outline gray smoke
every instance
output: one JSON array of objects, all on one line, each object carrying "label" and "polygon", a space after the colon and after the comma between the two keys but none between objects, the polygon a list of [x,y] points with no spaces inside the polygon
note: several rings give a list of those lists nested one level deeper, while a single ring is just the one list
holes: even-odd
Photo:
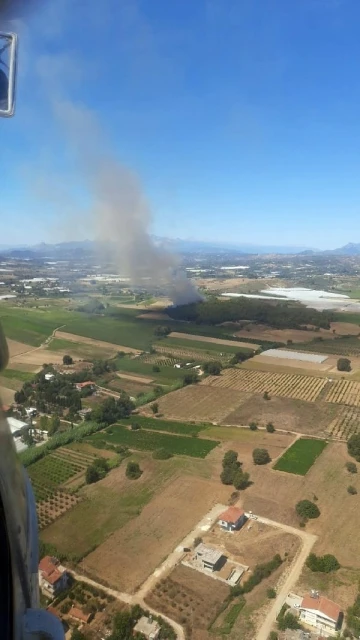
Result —
[{"label": "gray smoke", "polygon": [[110,247],[121,275],[130,278],[131,283],[149,289],[160,288],[164,294],[170,297],[175,305],[198,301],[202,299],[193,283],[180,268],[179,259],[165,248],[157,245],[150,235],[151,214],[150,209],[136,176],[113,155],[94,113],[69,101],[57,100],[54,104],[55,115],[62,124],[76,161],[80,176],[84,179],[91,198],[92,218],[98,240]]}]

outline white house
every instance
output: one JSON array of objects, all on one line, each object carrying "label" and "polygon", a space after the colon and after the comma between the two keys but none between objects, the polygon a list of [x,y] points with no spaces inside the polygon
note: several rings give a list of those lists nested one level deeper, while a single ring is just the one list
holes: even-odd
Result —
[{"label": "white house", "polygon": [[229,531],[234,531],[240,529],[246,521],[246,517],[245,512],[241,509],[235,506],[231,506],[219,516],[218,522],[222,529]]},{"label": "white house", "polygon": [[300,621],[321,631],[329,634],[334,635],[341,626],[342,620],[342,613],[340,607],[335,603],[323,596],[319,596],[317,592],[311,592],[313,593],[304,597],[299,608],[300,612]]},{"label": "white house", "polygon": [[134,632],[139,633],[145,636],[148,640],[156,640],[160,632],[160,626],[158,622],[154,620],[151,614],[149,617],[143,616],[139,619],[134,628]]},{"label": "white house", "polygon": [[53,597],[57,595],[62,591],[68,587],[68,576],[65,569],[60,564],[58,559],[50,556],[46,556],[39,562],[39,585],[43,593],[48,596]]}]

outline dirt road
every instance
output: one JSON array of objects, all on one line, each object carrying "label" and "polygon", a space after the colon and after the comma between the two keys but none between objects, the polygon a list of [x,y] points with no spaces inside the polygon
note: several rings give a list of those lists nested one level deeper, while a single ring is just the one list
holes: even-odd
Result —
[{"label": "dirt road", "polygon": [[287,596],[299,578],[305,561],[317,539],[317,536],[295,528],[264,518],[258,517],[258,521],[281,529],[286,532],[300,537],[303,543],[301,548],[292,564],[288,569],[281,577],[277,587],[277,596],[265,618],[262,625],[258,631],[256,636],[256,640],[267,640],[278,615]]}]

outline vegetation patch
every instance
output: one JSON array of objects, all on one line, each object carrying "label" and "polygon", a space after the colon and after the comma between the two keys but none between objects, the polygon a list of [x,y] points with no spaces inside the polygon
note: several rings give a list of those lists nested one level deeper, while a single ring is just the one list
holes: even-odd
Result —
[{"label": "vegetation patch", "polygon": [[301,438],[292,445],[287,450],[276,463],[273,468],[276,470],[283,471],[299,475],[305,475],[325,448],[327,444],[327,442],[323,440],[317,440],[309,438]]},{"label": "vegetation patch", "polygon": [[152,450],[164,449],[174,455],[184,455],[203,458],[220,443],[217,441],[193,438],[177,435],[169,435],[146,430],[142,429],[138,430],[130,430],[122,425],[114,425],[107,429],[103,432],[95,434],[88,439],[89,443],[96,447],[105,443],[125,445],[131,449],[140,450]]},{"label": "vegetation patch", "polygon": [[155,418],[150,418],[138,415],[134,415],[126,421],[122,419],[121,424],[130,426],[136,423],[138,425],[142,428],[154,431],[162,431],[171,433],[191,436],[195,436],[211,426],[206,424],[198,425]]}]

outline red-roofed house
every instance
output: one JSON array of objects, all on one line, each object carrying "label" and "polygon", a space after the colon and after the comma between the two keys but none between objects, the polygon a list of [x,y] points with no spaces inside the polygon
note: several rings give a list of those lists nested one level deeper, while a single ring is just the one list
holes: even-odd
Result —
[{"label": "red-roofed house", "polygon": [[87,614],[82,611],[81,609],[74,606],[72,606],[69,612],[69,615],[75,619],[83,623],[87,624],[89,621],[92,615],[91,613]]},{"label": "red-roofed house", "polygon": [[60,566],[60,562],[55,558],[50,556],[46,556],[39,562],[39,585],[44,594],[51,597],[55,596],[66,588],[68,584],[68,576],[64,568]]},{"label": "red-roofed house", "polygon": [[88,388],[92,390],[95,390],[96,385],[95,384],[93,381],[86,381],[84,382],[75,383],[77,384],[75,386],[78,391],[80,391],[85,388]]},{"label": "red-roofed house", "polygon": [[333,634],[341,627],[342,617],[342,613],[340,607],[335,603],[323,596],[317,596],[308,595],[304,597],[300,606],[300,620],[309,625],[315,627],[319,630]]},{"label": "red-roofed house", "polygon": [[230,506],[229,508],[220,515],[218,520],[219,524],[224,530],[231,531],[237,530],[241,528],[246,521],[246,516],[244,511],[234,506]]}]

